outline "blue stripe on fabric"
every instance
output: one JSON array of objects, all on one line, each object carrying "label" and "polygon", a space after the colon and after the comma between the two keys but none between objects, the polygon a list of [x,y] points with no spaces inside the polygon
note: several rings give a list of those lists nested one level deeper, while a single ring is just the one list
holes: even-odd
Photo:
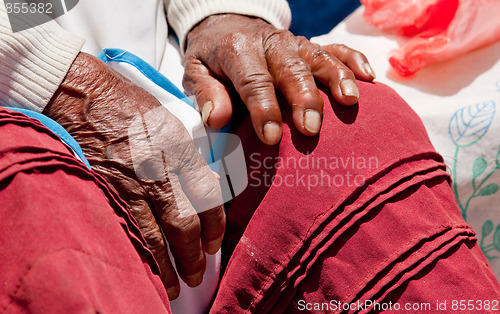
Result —
[{"label": "blue stripe on fabric", "polygon": [[[101,60],[106,63],[112,62],[123,62],[133,66],[152,82],[192,107],[195,108],[195,104],[166,77],[145,61],[130,52],[121,49],[111,48],[102,50],[97,56]],[[222,156],[227,142],[227,138],[224,134],[228,133],[232,123],[229,123],[220,130],[216,141],[212,145],[208,162],[213,171],[218,172],[220,158],[219,160],[216,156]]]},{"label": "blue stripe on fabric", "polygon": [[60,124],[48,117],[40,113],[31,110],[19,108],[11,107],[4,107],[6,108],[15,111],[19,112],[31,118],[35,119],[39,121],[46,127],[58,136],[62,141],[68,145],[89,169],[91,169],[89,162],[86,159],[80,146],[76,141]]},{"label": "blue stripe on fabric", "polygon": [[123,62],[132,65],[138,70],[147,78],[157,85],[194,108],[194,103],[181,91],[167,78],[145,61],[133,54],[124,50],[118,49],[104,49],[96,56],[107,64],[112,61],[119,62]]}]

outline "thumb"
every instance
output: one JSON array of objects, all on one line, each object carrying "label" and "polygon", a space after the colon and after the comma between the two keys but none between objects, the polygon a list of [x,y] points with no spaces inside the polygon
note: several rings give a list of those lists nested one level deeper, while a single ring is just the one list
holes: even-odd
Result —
[{"label": "thumb", "polygon": [[232,115],[232,105],[228,89],[216,76],[209,68],[199,60],[194,58],[189,58],[186,63],[185,72],[183,79],[183,85],[187,93],[195,95],[196,101],[199,107],[205,125],[217,129],[221,128],[228,123]]}]

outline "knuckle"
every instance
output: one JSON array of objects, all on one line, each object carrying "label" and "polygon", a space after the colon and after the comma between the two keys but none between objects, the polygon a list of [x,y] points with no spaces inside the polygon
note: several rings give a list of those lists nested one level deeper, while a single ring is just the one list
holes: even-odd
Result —
[{"label": "knuckle", "polygon": [[320,47],[320,45],[315,43],[313,43],[305,37],[301,36],[298,36],[297,39],[298,44],[300,49],[319,49]]},{"label": "knuckle", "polygon": [[194,94],[196,90],[196,88],[195,90],[196,82],[193,77],[189,76],[185,71],[185,73],[182,80],[182,85],[185,90],[188,94]]},{"label": "knuckle", "polygon": [[189,159],[184,166],[186,171],[187,175],[185,176],[186,184],[190,184],[194,187],[196,187],[196,196],[202,199],[209,199],[220,195],[221,191],[220,185],[218,179],[216,178],[207,164],[203,159],[193,158]]},{"label": "knuckle", "polygon": [[263,74],[255,73],[249,75],[243,79],[237,90],[248,107],[253,117],[256,115],[262,116],[270,114],[274,116],[273,112],[275,108],[271,105],[274,103],[273,98],[275,94],[274,80],[270,74]]},{"label": "knuckle", "polygon": [[291,33],[287,30],[283,29],[275,29],[267,34],[267,36],[265,36],[264,41],[283,40],[283,38],[291,37]]},{"label": "knuckle", "polygon": [[200,61],[199,60],[195,55],[187,55],[189,56],[185,56],[185,57],[183,60],[183,64],[186,69],[191,69],[194,65],[199,64]]},{"label": "knuckle", "polygon": [[352,49],[347,46],[343,44],[332,44],[332,47],[341,52],[344,53],[350,52]]},{"label": "knuckle", "polygon": [[286,75],[293,74],[301,74],[308,69],[308,65],[307,64],[303,59],[299,58],[285,58],[279,67],[281,72],[285,73]]},{"label": "knuckle", "polygon": [[176,172],[178,176],[180,172],[184,172],[184,180],[186,176],[188,177],[190,176],[186,174],[196,174],[206,163],[202,158],[200,153],[187,132],[177,147],[178,151],[177,156],[179,163],[179,167]]},{"label": "knuckle", "polygon": [[165,246],[163,238],[160,232],[158,232],[155,230],[145,230],[141,229],[141,233],[142,233],[147,243],[149,249],[155,254],[164,250]]},{"label": "knuckle", "polygon": [[278,49],[284,45],[288,45],[295,42],[294,35],[290,31],[282,29],[275,29],[266,35],[263,40],[263,46],[267,54],[271,51]]},{"label": "knuckle", "polygon": [[226,221],[226,217],[221,205],[220,206],[200,214],[204,221],[202,231],[206,235],[210,236],[211,239],[215,239],[224,234]]},{"label": "knuckle", "polygon": [[304,36],[296,36],[297,41],[301,43],[308,44],[313,44]]},{"label": "knuckle", "polygon": [[333,62],[334,60],[325,50],[317,48],[318,49],[314,49],[311,51],[311,55],[314,60],[320,61],[324,61]]},{"label": "knuckle", "polygon": [[288,59],[284,59],[282,63],[272,68],[272,72],[274,75],[276,81],[276,85],[280,87],[289,83],[294,82],[300,82],[307,81],[309,76],[312,79],[310,66],[302,59],[300,58],[290,58]]},{"label": "knuckle", "polygon": [[327,68],[338,71],[342,66],[335,57],[331,56],[328,52],[322,49],[318,48],[316,49],[312,49],[309,53],[308,60],[311,60],[311,66],[313,71],[315,71],[323,68]]},{"label": "knuckle", "polygon": [[198,215],[191,215],[183,218],[178,218],[170,222],[168,229],[172,239],[175,239],[177,244],[178,243],[181,245],[186,245],[194,242],[199,240],[200,236],[201,229],[201,225],[197,216]]},{"label": "knuckle", "polygon": [[185,66],[185,68],[182,81],[183,86],[188,92],[193,93],[199,80],[198,78],[197,67],[199,66],[200,62],[199,60],[193,57],[189,57],[186,61]]},{"label": "knuckle", "polygon": [[239,84],[241,87],[241,92],[243,93],[247,92],[251,94],[259,94],[263,92],[267,92],[271,88],[273,87],[273,80],[272,76],[268,73],[254,72],[247,75],[242,75]]},{"label": "knuckle", "polygon": [[215,182],[209,186],[203,187],[200,189],[201,194],[199,198],[200,200],[196,206],[199,212],[201,213],[208,210],[215,208],[219,206],[223,203],[222,191],[218,182]]},{"label": "knuckle", "polygon": [[343,62],[347,64],[351,62],[355,62],[359,60],[362,61],[366,62],[367,60],[364,54],[343,44],[334,44],[330,46],[334,49],[332,53]]},{"label": "knuckle", "polygon": [[230,31],[232,32],[228,32],[225,36],[224,39],[227,43],[235,45],[236,44],[238,44],[247,40],[249,36],[248,33],[243,32],[239,31]]},{"label": "knuckle", "polygon": [[221,47],[215,50],[218,56],[219,60],[224,60],[227,56],[228,53],[236,55],[240,55],[243,48],[244,50],[244,44],[253,41],[250,34],[237,31],[229,32],[224,37],[222,41],[222,45],[218,46]]},{"label": "knuckle", "polygon": [[[211,184],[207,185],[208,187],[206,191],[204,191],[203,199],[208,199],[206,200],[214,199],[218,202],[221,197],[222,193],[220,185],[218,181],[219,180],[214,179],[212,174],[210,174],[210,178],[207,180],[211,180]],[[215,206],[219,205],[217,204],[217,202]]]},{"label": "knuckle", "polygon": [[203,105],[207,100],[211,100],[212,98],[211,94],[212,95],[218,91],[218,87],[206,81],[200,81],[195,83],[196,87],[191,91],[187,90],[186,88],[186,92],[191,93],[195,96],[195,100],[197,103],[198,108],[201,108],[199,104]]}]

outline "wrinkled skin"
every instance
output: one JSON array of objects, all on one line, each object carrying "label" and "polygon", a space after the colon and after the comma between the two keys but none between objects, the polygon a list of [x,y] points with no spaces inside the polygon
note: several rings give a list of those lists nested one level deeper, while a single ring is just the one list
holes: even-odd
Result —
[{"label": "wrinkled skin", "polygon": [[[221,246],[225,225],[225,217],[221,204],[221,192],[217,178],[210,170],[197,151],[183,125],[152,96],[92,56],[80,53],[44,113],[64,126],[81,146],[93,169],[104,177],[127,203],[160,267],[163,281],[170,299],[175,299],[180,292],[178,276],[190,286],[201,284],[206,265],[205,253],[215,254]],[[345,105],[357,103],[358,91],[354,79],[373,80],[373,72],[362,54],[342,45],[318,46],[287,31],[279,30],[260,19],[230,14],[208,17],[190,32],[184,61],[186,68],[184,83],[186,90],[196,96],[205,124],[218,128],[226,124],[232,115],[232,106],[227,87],[233,85],[249,110],[258,136],[267,144],[276,144],[281,138],[281,115],[277,101],[275,87],[281,91],[292,106],[295,125],[303,134],[312,135],[319,133],[323,102],[317,89],[315,79],[329,87],[336,100]],[[170,261],[166,250],[167,241],[175,260]],[[178,277],[172,266],[172,262],[177,266]]]},{"label": "wrinkled skin", "polygon": [[187,92],[194,94],[206,125],[219,129],[228,122],[232,114],[232,105],[227,86],[233,85],[251,114],[254,130],[263,142],[270,145],[276,144],[282,137],[282,119],[275,91],[275,87],[279,89],[292,107],[294,124],[301,133],[311,136],[318,133],[321,125],[323,102],[314,79],[329,87],[334,98],[341,104],[352,105],[358,101],[359,94],[355,78],[371,81],[375,76],[364,55],[343,45],[332,45],[320,47],[301,37],[297,37],[285,30],[279,30],[261,19],[232,14],[222,14],[208,17],[192,30],[188,35],[184,63],[186,69],[183,84]]},{"label": "wrinkled skin", "polygon": [[[64,126],[81,146],[93,169],[105,178],[128,204],[148,244],[160,266],[163,282],[171,299],[175,299],[180,291],[178,279],[167,254],[166,245],[160,227],[164,233],[174,257],[179,275],[190,287],[201,284],[206,265],[205,253],[215,254],[221,246],[225,225],[225,217],[222,207],[220,186],[217,178],[201,157],[183,125],[152,96],[144,90],[126,79],[99,60],[81,52],[73,64],[64,81],[46,108],[44,113]],[[147,148],[156,147],[156,151]]]}]

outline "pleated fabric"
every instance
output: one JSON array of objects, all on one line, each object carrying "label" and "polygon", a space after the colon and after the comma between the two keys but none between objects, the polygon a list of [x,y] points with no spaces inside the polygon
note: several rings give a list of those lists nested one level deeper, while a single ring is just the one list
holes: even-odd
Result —
[{"label": "pleated fabric", "polygon": [[449,311],[453,300],[499,300],[499,284],[477,244],[474,231],[462,219],[450,186],[450,179],[442,158],[431,145],[421,120],[393,90],[379,83],[358,82],[360,93],[359,104],[349,107],[341,106],[322,92],[325,103],[323,125],[318,137],[306,137],[295,131],[288,106],[282,106],[284,125],[283,139],[278,147],[267,147],[248,131],[252,124],[248,120],[237,129],[245,149],[249,187],[227,207],[228,227],[224,251],[227,265],[212,309],[213,313],[263,313],[298,312],[307,305],[313,311],[316,303],[328,303],[319,311],[332,313],[376,311],[396,302],[403,310],[406,303],[430,303],[428,310],[437,310],[437,302],[447,301]]},{"label": "pleated fabric", "polygon": [[39,122],[24,115],[0,107],[0,313],[169,313],[170,309],[166,292],[160,280],[158,267],[125,203],[115,195],[101,177],[91,171],[81,162],[77,160],[59,138]]}]

